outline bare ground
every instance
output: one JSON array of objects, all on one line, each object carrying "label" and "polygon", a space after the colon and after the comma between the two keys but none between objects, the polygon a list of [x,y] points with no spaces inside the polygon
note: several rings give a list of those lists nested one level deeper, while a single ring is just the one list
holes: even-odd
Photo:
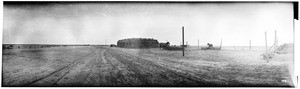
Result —
[{"label": "bare ground", "polygon": [[292,59],[285,56],[280,56],[269,63],[267,63],[258,56],[259,52],[253,51],[210,51],[188,50],[186,56],[182,57],[180,51],[162,51],[158,49],[132,49],[114,48],[95,46],[88,46],[84,47],[58,47],[39,49],[5,50],[3,51],[2,66],[2,86],[7,87],[11,86],[15,87],[22,86],[50,86],[54,87],[65,86],[129,86],[151,86],[155,87],[160,86],[186,86],[209,87],[232,87],[236,86],[245,87],[289,87],[293,86],[290,76],[289,66],[288,65]]}]

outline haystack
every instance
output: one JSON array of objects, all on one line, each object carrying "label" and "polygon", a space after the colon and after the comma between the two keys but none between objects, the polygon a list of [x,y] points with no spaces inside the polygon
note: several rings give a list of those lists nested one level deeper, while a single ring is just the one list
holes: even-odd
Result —
[{"label": "haystack", "polygon": [[159,44],[157,40],[152,38],[129,38],[127,39],[123,39],[118,41],[117,44],[118,47],[127,48],[155,48],[159,47]]},{"label": "haystack", "polygon": [[281,45],[276,49],[276,53],[280,54],[293,53],[294,49],[294,44],[292,43],[286,43],[282,45]]}]

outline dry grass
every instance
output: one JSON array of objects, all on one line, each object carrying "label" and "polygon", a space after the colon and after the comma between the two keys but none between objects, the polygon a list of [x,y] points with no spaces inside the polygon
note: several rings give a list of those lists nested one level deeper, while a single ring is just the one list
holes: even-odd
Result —
[{"label": "dry grass", "polygon": [[182,51],[166,51],[158,49],[129,49],[115,48],[115,49],[137,56],[141,57],[150,61],[152,61],[158,64],[176,71],[193,75],[197,76],[204,79],[208,82],[214,82],[222,84],[228,84],[228,86],[293,86],[291,78],[291,66],[293,59],[291,54],[277,55],[267,63],[260,55],[265,51],[261,51],[253,50],[255,51],[245,50],[203,50],[187,49],[185,56],[186,57],[182,57]]},{"label": "dry grass", "polygon": [[[69,63],[79,59],[83,56],[88,54],[89,53],[94,50],[87,47],[52,47],[54,48],[49,48],[33,49],[35,50],[29,49],[20,49],[4,50],[3,52],[2,65],[3,71],[2,76],[3,80],[2,81],[3,85],[9,86],[11,85],[18,86],[24,84],[19,82],[30,81],[31,81],[40,77],[37,76],[48,74],[60,68],[69,64]],[[81,51],[75,51],[75,49],[79,50]]]},{"label": "dry grass", "polygon": [[38,49],[19,49],[3,50],[2,66],[3,68],[2,81],[2,85],[9,86],[20,86],[24,85],[35,86],[144,86],[225,86],[238,86],[245,87],[250,86],[259,87],[264,86],[289,87],[293,86],[290,75],[293,71],[290,71],[293,58],[293,54],[287,54],[275,55],[268,64],[260,55],[265,51],[233,50],[206,50],[186,49],[186,56],[182,57],[182,51],[170,51],[160,50],[159,48],[149,49],[131,49],[111,47],[95,47],[91,46],[83,47],[78,46],[76,47],[68,46],[70,47],[58,47]]}]

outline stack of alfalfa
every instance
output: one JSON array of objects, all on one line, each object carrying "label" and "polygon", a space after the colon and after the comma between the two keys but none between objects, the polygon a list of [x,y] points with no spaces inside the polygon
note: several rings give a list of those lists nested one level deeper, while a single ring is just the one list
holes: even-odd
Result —
[{"label": "stack of alfalfa", "polygon": [[294,48],[294,44],[292,43],[286,43],[282,45],[281,45],[274,50],[275,51],[265,53],[260,55],[263,56],[263,59],[269,61],[269,59],[275,58],[274,57],[278,54],[284,54],[293,53]]},{"label": "stack of alfalfa", "polygon": [[159,47],[159,44],[157,40],[152,38],[130,38],[128,39],[123,39],[118,41],[117,43],[117,47],[128,48],[155,48]]},{"label": "stack of alfalfa", "polygon": [[293,53],[294,49],[294,44],[292,43],[286,43],[282,45],[277,48],[276,51],[277,54],[282,54]]}]

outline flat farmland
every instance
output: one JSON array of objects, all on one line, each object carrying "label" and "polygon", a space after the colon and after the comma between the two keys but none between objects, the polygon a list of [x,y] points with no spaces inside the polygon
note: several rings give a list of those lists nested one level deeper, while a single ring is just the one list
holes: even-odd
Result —
[{"label": "flat farmland", "polygon": [[162,87],[166,86],[205,87],[294,87],[291,77],[293,62],[293,54],[288,54],[276,55],[268,64],[260,55],[265,51],[251,50],[207,50],[187,49],[184,58],[180,51],[170,51],[160,50],[159,48],[147,49],[130,49],[114,47],[96,46],[69,46],[65,47],[57,47],[28,49],[11,49],[3,50],[2,59],[2,86],[7,87],[11,86],[15,87],[22,86],[26,87],[43,86],[49,87],[74,86],[94,87],[119,86],[145,86]]}]

